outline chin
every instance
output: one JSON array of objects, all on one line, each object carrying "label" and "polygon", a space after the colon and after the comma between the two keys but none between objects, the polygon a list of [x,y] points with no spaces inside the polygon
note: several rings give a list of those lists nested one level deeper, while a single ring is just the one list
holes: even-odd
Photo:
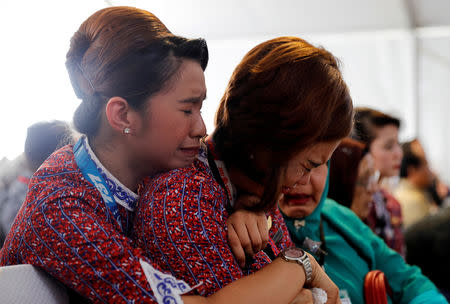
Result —
[{"label": "chin", "polygon": [[281,205],[280,203],[280,208],[283,212],[286,215],[291,218],[303,218],[311,214],[314,210],[310,210],[310,208],[302,206],[303,207],[295,206],[291,206]]}]

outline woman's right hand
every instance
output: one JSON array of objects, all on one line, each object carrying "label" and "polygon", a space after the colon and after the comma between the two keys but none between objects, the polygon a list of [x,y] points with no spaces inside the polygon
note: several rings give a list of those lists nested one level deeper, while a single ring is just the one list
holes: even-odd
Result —
[{"label": "woman's right hand", "polygon": [[328,276],[323,269],[315,259],[315,258],[307,252],[312,268],[312,279],[308,287],[315,287],[323,289],[327,294],[327,304],[341,303],[339,295],[339,291],[338,287],[334,283]]}]

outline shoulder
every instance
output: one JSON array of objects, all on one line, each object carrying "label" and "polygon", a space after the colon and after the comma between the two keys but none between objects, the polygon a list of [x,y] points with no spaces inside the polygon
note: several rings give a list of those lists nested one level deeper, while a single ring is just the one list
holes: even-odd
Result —
[{"label": "shoulder", "polygon": [[398,201],[391,193],[384,189],[381,189],[381,193],[385,199],[387,205],[391,204],[392,205],[400,205],[400,203]]},{"label": "shoulder", "polygon": [[345,231],[352,234],[355,233],[355,234],[365,232],[370,233],[370,228],[350,209],[344,206],[339,204],[335,201],[331,199],[327,198],[324,205],[323,209],[322,214],[325,218],[335,226],[339,227],[341,231]]},{"label": "shoulder", "polygon": [[350,209],[344,206],[329,198],[328,197],[325,201],[324,205],[323,210],[322,212],[326,215],[334,217],[344,218],[348,219],[353,220],[359,219],[354,212]]},{"label": "shoulder", "polygon": [[62,185],[64,184],[69,185],[78,182],[82,179],[82,175],[76,163],[72,148],[72,146],[66,146],[54,152],[40,167],[31,178],[29,188],[31,189],[36,186],[40,185],[44,185],[48,187]]},{"label": "shoulder", "polygon": [[184,221],[186,216],[191,222],[194,218],[207,216],[222,217],[227,200],[225,193],[221,186],[217,183],[207,167],[200,162],[196,162],[189,167],[173,170],[159,175],[153,178],[148,178],[144,183],[138,203],[137,218],[143,219],[150,218],[154,223],[164,220],[177,222]]},{"label": "shoulder", "polygon": [[28,189],[27,202],[35,202],[44,203],[64,197],[68,197],[89,200],[89,196],[93,196],[92,200],[96,200],[99,195],[92,185],[84,178],[76,163],[72,149],[72,146],[65,146],[52,154],[41,166],[35,173],[31,179]]},{"label": "shoulder", "polygon": [[222,188],[215,179],[210,169],[203,162],[196,160],[191,166],[184,168],[180,168],[163,173],[151,178],[147,178],[144,183],[143,197],[152,193],[170,190],[174,190],[178,193],[183,192],[189,192],[193,189],[216,192],[223,192]]}]

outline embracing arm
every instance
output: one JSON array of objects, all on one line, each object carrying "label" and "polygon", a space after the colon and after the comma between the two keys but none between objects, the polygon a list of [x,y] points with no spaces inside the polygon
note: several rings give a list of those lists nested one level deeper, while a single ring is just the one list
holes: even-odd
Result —
[{"label": "embracing arm", "polygon": [[[163,268],[171,271],[176,277],[184,280],[192,286],[201,283],[197,290],[203,295],[210,295],[205,300],[183,296],[184,303],[192,303],[197,300],[206,303],[229,303],[233,301],[237,303],[289,303],[299,292],[304,284],[305,274],[301,266],[278,259],[251,275],[245,277],[235,259],[227,243],[223,203],[220,190],[201,178],[180,175],[176,173],[154,181],[152,185],[147,187],[141,198],[137,215],[135,229],[138,243],[153,260]],[[338,289],[324,273],[318,265],[314,270],[317,279],[313,280],[313,286],[325,289],[330,297],[330,303],[335,303],[338,297]]]},{"label": "embracing arm", "polygon": [[2,252],[2,264],[28,263],[39,267],[83,296],[97,303],[122,302],[137,300],[141,303],[156,303],[150,286],[141,268],[140,259],[151,263],[143,254],[141,250],[132,247],[129,239],[120,233],[107,217],[100,204],[95,209],[88,202],[72,197],[61,197],[53,200],[29,203],[27,207],[22,209],[14,225],[14,233],[10,234]]},{"label": "embracing arm", "polygon": [[[212,304],[231,303],[235,304],[258,303],[265,303],[269,304],[276,303],[293,303],[295,297],[303,292],[302,287],[305,281],[305,273],[302,266],[287,262],[278,258],[262,269],[248,276],[233,282],[207,298],[183,296],[182,298],[185,304],[192,304],[197,303]],[[340,303],[338,288],[328,277],[311,255],[310,259],[313,266],[313,280],[310,286],[323,288],[327,292],[328,298],[326,303]],[[303,299],[308,297],[298,297],[294,303],[304,303]]]}]

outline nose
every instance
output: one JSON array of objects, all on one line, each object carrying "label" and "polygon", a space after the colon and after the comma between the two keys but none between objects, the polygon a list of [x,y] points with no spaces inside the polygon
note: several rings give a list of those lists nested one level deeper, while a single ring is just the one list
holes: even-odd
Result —
[{"label": "nose", "polygon": [[301,175],[300,179],[296,182],[296,184],[305,185],[309,184],[311,175],[311,171],[304,171]]},{"label": "nose", "polygon": [[299,185],[305,185],[309,183],[310,181],[310,173],[311,172],[303,171],[299,173],[300,175],[295,176],[295,179],[289,179],[285,180],[286,185],[285,188],[288,192],[295,188]]},{"label": "nose", "polygon": [[206,127],[200,112],[199,112],[192,123],[191,130],[191,137],[196,138],[200,138],[206,135]]},{"label": "nose", "polygon": [[398,159],[402,159],[403,157],[403,151],[400,145],[398,143],[396,146],[396,150],[395,150],[397,158]]}]

